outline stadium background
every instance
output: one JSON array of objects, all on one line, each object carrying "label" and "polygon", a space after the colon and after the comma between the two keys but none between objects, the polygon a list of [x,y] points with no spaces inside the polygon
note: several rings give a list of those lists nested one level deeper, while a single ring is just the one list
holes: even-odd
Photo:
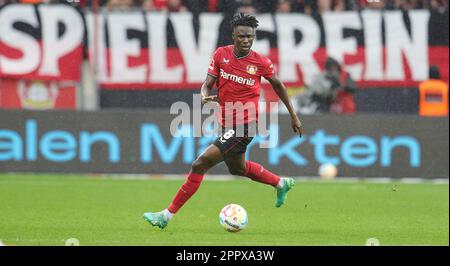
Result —
[{"label": "stadium background", "polygon": [[[251,158],[284,175],[316,179],[318,166],[331,161],[338,166],[338,181],[348,177],[378,181],[394,177],[392,182],[429,180],[446,185],[443,191],[440,187],[435,212],[428,218],[433,221],[434,239],[425,239],[420,233],[415,240],[392,238],[390,244],[448,244],[448,226],[435,221],[448,217],[449,133],[448,117],[423,117],[418,115],[419,83],[428,79],[428,68],[433,65],[439,66],[442,79],[448,84],[449,37],[448,1],[248,1],[244,0],[152,1],[111,0],[107,1],[16,1],[0,0],[0,181],[3,185],[3,212],[8,214],[8,206],[21,206],[21,200],[32,201],[33,197],[25,197],[12,204],[13,195],[6,193],[8,189],[33,189],[42,179],[44,184],[72,184],[71,174],[97,174],[94,179],[117,176],[111,174],[136,174],[167,179],[175,176],[182,179],[192,161],[214,138],[179,138],[171,136],[169,127],[172,117],[168,110],[174,102],[181,101],[194,108],[193,97],[198,92],[214,48],[231,43],[228,21],[236,11],[255,13],[261,22],[254,49],[272,58],[295,103],[298,95],[306,89],[313,76],[323,70],[326,58],[333,55],[357,81],[356,114],[329,113],[301,114],[305,125],[305,137],[301,140],[289,133],[289,117],[281,112],[279,123],[272,128],[271,135],[279,136],[279,146],[271,149],[251,149],[248,153]],[[20,235],[27,235],[21,226],[4,219],[0,239],[13,244],[60,244],[40,238],[33,242],[20,241]],[[308,241],[278,242],[282,244],[356,244],[355,240],[314,240],[315,236]],[[263,86],[262,104],[278,100],[266,82]],[[418,201],[436,193],[436,187],[410,193]],[[223,165],[219,165],[207,178],[230,177]],[[143,242],[137,238],[127,244],[159,244],[188,243],[180,239],[170,242]],[[167,180],[154,186],[174,190],[177,185]],[[108,239],[100,241],[91,240],[90,244],[121,244]],[[320,192],[310,180],[304,186]],[[405,235],[411,233],[410,227],[403,225]],[[404,206],[418,203],[404,199]],[[52,204],[55,199],[50,197],[44,204]],[[93,176],[81,177],[81,183]],[[220,244],[212,237],[210,244]],[[238,244],[229,238],[225,243]],[[44,173],[57,173],[48,178]],[[304,206],[304,201],[291,199]],[[124,179],[133,175],[119,175]]]}]

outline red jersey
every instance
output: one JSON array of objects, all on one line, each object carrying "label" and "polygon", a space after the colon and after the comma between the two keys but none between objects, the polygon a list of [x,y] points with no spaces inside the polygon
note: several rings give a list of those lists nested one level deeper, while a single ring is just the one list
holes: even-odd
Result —
[{"label": "red jersey", "polygon": [[[258,106],[260,91],[261,77],[268,79],[272,78],[275,72],[274,67],[270,59],[259,54],[251,49],[247,56],[238,57],[233,53],[234,44],[229,46],[219,47],[215,52],[208,70],[208,74],[217,78],[216,84],[218,88],[218,95],[220,108],[219,119],[219,123],[223,126],[229,127],[238,124],[247,124],[254,121],[257,122],[258,116]],[[245,108],[236,108],[240,102]],[[233,120],[225,119],[226,116],[232,116]]]}]

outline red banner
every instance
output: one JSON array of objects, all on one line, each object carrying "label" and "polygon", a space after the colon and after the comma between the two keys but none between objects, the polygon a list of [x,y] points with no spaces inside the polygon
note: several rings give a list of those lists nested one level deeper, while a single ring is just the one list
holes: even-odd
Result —
[{"label": "red banner", "polygon": [[[69,5],[28,5],[10,4],[0,8],[0,78],[11,78],[37,80],[80,81],[84,48],[95,70],[97,82],[104,89],[189,89],[198,88],[205,78],[211,56],[218,45],[228,45],[231,33],[225,28],[222,14],[212,13],[202,13],[197,16],[187,12],[179,13],[166,13],[134,11],[118,12],[102,12],[99,16],[87,11],[83,12]],[[335,58],[361,87],[411,87],[428,78],[428,70],[431,65],[439,66],[444,80],[448,82],[448,13],[442,15],[423,10],[414,10],[407,12],[365,10],[361,12],[326,12],[319,18],[301,14],[256,14],[260,23],[253,49],[263,55],[270,57],[277,67],[279,77],[289,86],[310,85],[314,76],[320,72],[327,57]]]},{"label": "red banner", "polygon": [[6,5],[0,9],[0,77],[40,80],[56,80],[79,81],[80,77],[83,48],[83,41],[85,32],[82,14],[76,9],[68,5]]},{"label": "red banner", "polygon": [[9,109],[28,109],[37,110],[60,109],[76,109],[76,85],[73,83],[62,83],[54,81],[17,80],[13,79],[4,79],[0,81],[0,108]]}]

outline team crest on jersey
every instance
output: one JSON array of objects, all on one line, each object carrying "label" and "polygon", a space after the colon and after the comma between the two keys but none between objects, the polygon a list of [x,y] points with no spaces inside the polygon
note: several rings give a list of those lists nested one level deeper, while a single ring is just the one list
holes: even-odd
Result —
[{"label": "team crest on jersey", "polygon": [[247,65],[247,73],[252,74],[252,75],[256,74],[257,70],[257,67],[253,65]]}]

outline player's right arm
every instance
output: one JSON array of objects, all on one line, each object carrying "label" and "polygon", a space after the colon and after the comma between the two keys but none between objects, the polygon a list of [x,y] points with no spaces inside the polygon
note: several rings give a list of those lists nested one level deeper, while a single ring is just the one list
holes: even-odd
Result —
[{"label": "player's right arm", "polygon": [[204,104],[211,101],[216,101],[217,103],[218,99],[217,96],[210,96],[210,92],[214,85],[218,77],[220,69],[218,62],[220,62],[220,58],[221,48],[218,48],[214,53],[213,57],[210,64],[208,68],[208,73],[206,79],[201,88],[201,93],[202,103]]},{"label": "player's right arm", "polygon": [[214,96],[210,96],[210,92],[213,87],[214,83],[215,83],[217,78],[209,74],[208,74],[205,81],[202,86],[201,89],[201,95],[202,103],[204,104],[211,101],[218,101],[218,100],[217,96],[213,95]]}]

